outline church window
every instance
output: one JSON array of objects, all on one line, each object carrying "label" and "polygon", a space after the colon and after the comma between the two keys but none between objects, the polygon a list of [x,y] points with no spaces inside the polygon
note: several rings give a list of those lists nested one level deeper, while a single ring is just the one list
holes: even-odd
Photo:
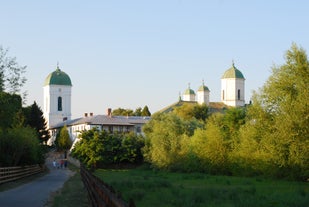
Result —
[{"label": "church window", "polygon": [[223,89],[222,94],[222,100],[225,100],[224,91]]},{"label": "church window", "polygon": [[62,111],[62,97],[58,97],[58,111]]},{"label": "church window", "polygon": [[240,90],[238,88],[238,100],[240,100]]}]

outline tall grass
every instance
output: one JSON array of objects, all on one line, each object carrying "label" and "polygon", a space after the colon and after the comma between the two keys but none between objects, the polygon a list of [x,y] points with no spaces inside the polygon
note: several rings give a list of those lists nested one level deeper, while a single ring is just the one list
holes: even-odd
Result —
[{"label": "tall grass", "polygon": [[176,173],[160,172],[145,168],[121,170],[98,170],[94,173],[103,180],[113,186],[116,191],[121,194],[126,201],[133,199],[137,207],[150,206],[167,206],[188,207],[222,206],[226,207],[231,206],[249,206],[253,207],[268,206],[297,206],[301,207],[306,206],[309,202],[309,188],[308,183],[292,182],[287,181],[269,180],[257,178],[247,178],[220,176],[212,176],[200,173]]}]

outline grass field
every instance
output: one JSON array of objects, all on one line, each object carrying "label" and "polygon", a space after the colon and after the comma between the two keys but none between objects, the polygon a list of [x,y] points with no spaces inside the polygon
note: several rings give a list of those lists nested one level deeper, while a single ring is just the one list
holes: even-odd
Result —
[{"label": "grass field", "polygon": [[124,170],[105,170],[101,169],[96,171],[95,175],[99,177],[105,182],[111,185],[118,192],[120,192],[125,200],[133,199],[137,207],[165,206],[176,207],[194,207],[221,206],[225,207],[240,206],[260,207],[283,206],[304,207],[309,206],[309,183],[293,182],[287,181],[269,180],[258,178],[247,178],[220,176],[215,176],[199,173],[172,173],[156,171],[143,167],[143,168]]}]

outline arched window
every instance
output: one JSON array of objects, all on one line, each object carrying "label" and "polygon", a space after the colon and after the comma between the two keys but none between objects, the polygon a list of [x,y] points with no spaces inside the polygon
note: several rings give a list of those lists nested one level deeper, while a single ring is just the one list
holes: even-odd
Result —
[{"label": "arched window", "polygon": [[58,111],[62,111],[62,97],[58,97]]},{"label": "arched window", "polygon": [[225,100],[224,91],[223,89],[222,94],[222,100]]},{"label": "arched window", "polygon": [[240,100],[240,90],[238,88],[238,100]]}]

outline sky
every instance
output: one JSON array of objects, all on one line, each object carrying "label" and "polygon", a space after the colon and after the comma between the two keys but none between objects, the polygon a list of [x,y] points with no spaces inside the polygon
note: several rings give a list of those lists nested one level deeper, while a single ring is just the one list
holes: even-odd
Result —
[{"label": "sky", "polygon": [[29,93],[25,105],[30,105],[35,101],[43,109],[43,86],[45,78],[56,69],[58,62],[60,68],[70,76],[72,83],[72,118],[82,117],[84,113],[106,114],[107,108],[118,108],[135,109],[147,105],[151,114],[178,101],[179,97],[189,86],[196,92],[203,80],[210,90],[210,102],[220,102],[221,77],[225,71],[231,67],[233,61],[245,78],[245,100],[249,103],[253,90],[257,91],[265,82],[271,74],[271,67],[283,65],[285,52],[295,43],[307,51],[309,47],[309,1],[271,0],[162,0],[98,0],[88,1],[70,0],[62,1],[58,0],[48,1],[31,0],[23,1],[12,0],[8,1],[0,0],[0,45],[10,50],[8,56],[15,57],[19,65],[26,66],[26,75],[27,81],[23,89]]}]

